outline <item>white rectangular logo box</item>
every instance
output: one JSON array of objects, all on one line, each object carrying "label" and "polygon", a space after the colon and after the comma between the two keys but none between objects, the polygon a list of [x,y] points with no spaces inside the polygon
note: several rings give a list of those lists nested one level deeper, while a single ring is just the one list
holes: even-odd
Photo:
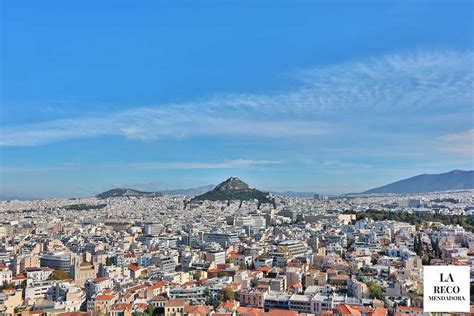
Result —
[{"label": "white rectangular logo box", "polygon": [[423,266],[424,271],[423,300],[424,301],[423,308],[424,312],[470,312],[470,266]]}]

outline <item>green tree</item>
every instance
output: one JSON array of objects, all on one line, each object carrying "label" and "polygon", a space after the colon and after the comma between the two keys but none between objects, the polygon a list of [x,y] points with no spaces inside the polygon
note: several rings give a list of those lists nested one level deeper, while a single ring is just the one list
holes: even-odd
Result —
[{"label": "green tree", "polygon": [[373,298],[381,300],[384,298],[384,293],[382,289],[377,283],[373,281],[369,281],[368,283],[367,281],[367,286],[372,297]]},{"label": "green tree", "polygon": [[205,298],[206,304],[207,305],[212,305],[215,309],[219,305],[219,301],[216,296],[214,296],[210,290],[206,288],[204,291]]},{"label": "green tree", "polygon": [[224,271],[220,271],[217,273],[217,277],[223,277],[227,276],[227,273]]},{"label": "green tree", "polygon": [[416,235],[414,241],[414,250],[418,256],[421,256],[422,254],[423,248],[422,244],[421,237],[420,235]]},{"label": "green tree", "polygon": [[61,269],[56,269],[58,270],[54,270],[51,275],[51,280],[61,280],[70,279],[70,277],[65,271]]},{"label": "green tree", "polygon": [[438,240],[432,239],[431,238],[431,243],[433,251],[435,258],[441,258],[441,251]]},{"label": "green tree", "polygon": [[258,284],[258,280],[254,278],[254,279],[251,280],[251,284],[250,282],[252,288],[255,288]]},{"label": "green tree", "polygon": [[235,295],[231,288],[229,287],[227,287],[223,289],[220,296],[220,301],[223,302],[229,301],[233,301],[235,297]]},{"label": "green tree", "polygon": [[429,254],[425,254],[424,256],[423,254],[422,260],[422,264],[425,265],[429,265],[429,264],[431,260],[431,256]]},{"label": "green tree", "polygon": [[16,288],[15,284],[10,282],[4,281],[2,285],[2,289],[5,290],[9,290],[14,289]]},{"label": "green tree", "polygon": [[353,245],[354,244],[354,240],[351,239],[349,240],[348,241],[346,249],[350,249]]},{"label": "green tree", "polygon": [[378,258],[374,256],[372,256],[371,261],[372,265],[374,265],[378,264]]},{"label": "green tree", "polygon": [[145,314],[149,316],[153,316],[154,314],[154,312],[155,308],[153,304],[148,304],[147,309],[145,313]]}]

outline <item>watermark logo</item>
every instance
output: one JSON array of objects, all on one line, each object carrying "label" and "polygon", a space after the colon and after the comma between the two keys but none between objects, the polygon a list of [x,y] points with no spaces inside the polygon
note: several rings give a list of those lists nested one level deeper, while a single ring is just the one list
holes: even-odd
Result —
[{"label": "watermark logo", "polygon": [[470,312],[470,266],[424,266],[424,283],[423,292],[424,304],[424,312]]}]

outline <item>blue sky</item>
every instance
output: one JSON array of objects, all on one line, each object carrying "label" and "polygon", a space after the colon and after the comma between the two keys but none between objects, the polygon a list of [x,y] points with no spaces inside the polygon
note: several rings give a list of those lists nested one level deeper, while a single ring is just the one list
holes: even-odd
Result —
[{"label": "blue sky", "polygon": [[270,190],[292,190],[334,193],[356,192],[421,173],[437,173],[457,169],[473,169],[473,126],[474,40],[473,5],[471,1],[116,1],[40,1],[2,0],[1,5],[1,64],[0,191],[3,196],[57,197],[86,196],[115,187],[131,187],[144,190],[182,188],[217,183],[232,175],[239,176],[254,187]]}]

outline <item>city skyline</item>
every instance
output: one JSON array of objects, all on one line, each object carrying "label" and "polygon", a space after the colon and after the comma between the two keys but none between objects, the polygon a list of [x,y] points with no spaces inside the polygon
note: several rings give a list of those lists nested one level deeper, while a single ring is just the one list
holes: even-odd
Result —
[{"label": "city skyline", "polygon": [[466,0],[407,1],[349,0],[174,1],[132,0],[2,0],[0,8],[0,316],[401,316],[474,315],[474,2]]},{"label": "city skyline", "polygon": [[255,187],[271,191],[310,191],[335,194],[361,191],[423,173],[443,173],[454,169],[473,170],[474,134],[472,112],[474,74],[473,63],[472,3],[459,1],[454,4],[421,2],[379,4],[369,1],[365,5],[280,2],[276,5],[240,3],[158,4],[147,2],[139,5],[86,2],[79,7],[77,3],[4,1],[2,17],[2,56],[0,154],[0,191],[5,195],[32,197],[61,197],[90,196],[114,187],[130,187],[143,190],[164,190],[214,184],[234,175],[246,180]]}]

